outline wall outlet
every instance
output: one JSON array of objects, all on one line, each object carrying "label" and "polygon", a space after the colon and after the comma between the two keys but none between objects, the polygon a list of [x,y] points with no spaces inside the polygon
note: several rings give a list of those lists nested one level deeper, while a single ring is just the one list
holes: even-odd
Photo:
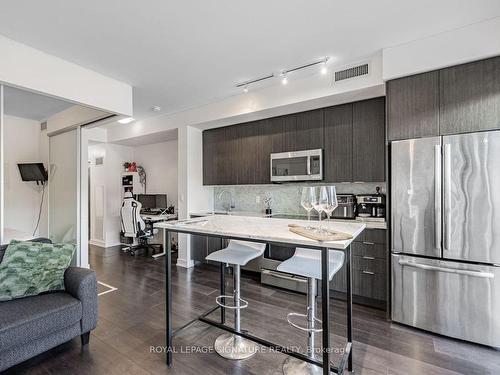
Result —
[{"label": "wall outlet", "polygon": [[256,203],[260,203],[260,197],[261,196],[257,195],[255,201]]}]

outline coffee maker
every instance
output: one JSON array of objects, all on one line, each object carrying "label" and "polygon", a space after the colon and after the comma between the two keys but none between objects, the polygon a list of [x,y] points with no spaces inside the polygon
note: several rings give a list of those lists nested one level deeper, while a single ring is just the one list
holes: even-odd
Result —
[{"label": "coffee maker", "polygon": [[360,195],[356,196],[357,204],[357,217],[372,220],[381,221],[385,221],[386,212],[385,211],[385,194],[380,193],[380,187],[376,187],[377,194],[370,194]]}]

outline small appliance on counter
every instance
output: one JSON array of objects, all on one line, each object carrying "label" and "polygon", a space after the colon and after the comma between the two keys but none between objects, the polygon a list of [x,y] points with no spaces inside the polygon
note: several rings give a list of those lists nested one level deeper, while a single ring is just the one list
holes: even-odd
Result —
[{"label": "small appliance on counter", "polygon": [[332,218],[339,219],[356,219],[356,196],[353,194],[337,194],[338,207],[334,210],[332,214]]},{"label": "small appliance on counter", "polygon": [[385,194],[380,193],[380,187],[376,187],[377,193],[375,194],[370,194],[360,195],[356,196],[357,206],[357,217],[362,218],[367,220],[380,221],[385,221]]}]

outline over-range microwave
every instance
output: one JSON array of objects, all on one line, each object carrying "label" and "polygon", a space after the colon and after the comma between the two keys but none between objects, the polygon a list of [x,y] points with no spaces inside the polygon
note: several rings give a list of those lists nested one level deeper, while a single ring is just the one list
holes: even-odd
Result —
[{"label": "over-range microwave", "polygon": [[314,180],[323,180],[323,153],[322,149],[315,149],[313,150],[308,150],[291,152],[275,153],[271,153],[270,158],[271,182],[307,181]]}]

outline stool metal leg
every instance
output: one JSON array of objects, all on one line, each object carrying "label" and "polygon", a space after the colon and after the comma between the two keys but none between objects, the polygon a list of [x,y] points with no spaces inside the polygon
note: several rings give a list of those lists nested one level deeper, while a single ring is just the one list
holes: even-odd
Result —
[{"label": "stool metal leg", "polygon": [[[248,358],[257,353],[258,345],[254,342],[237,335],[229,333],[225,333],[218,337],[215,342],[215,349],[219,355],[228,359],[239,360]],[[240,289],[240,265],[233,265],[234,287],[234,323],[235,331],[240,333],[240,312],[241,308]]]},{"label": "stool metal leg", "polygon": [[[315,328],[316,306],[317,282],[315,278],[307,278],[307,320],[308,328],[307,353],[309,357],[316,358],[315,353],[315,342],[316,326]],[[294,357],[289,356],[283,364],[283,373],[286,375],[318,375],[322,373],[321,367],[306,362]]]}]

